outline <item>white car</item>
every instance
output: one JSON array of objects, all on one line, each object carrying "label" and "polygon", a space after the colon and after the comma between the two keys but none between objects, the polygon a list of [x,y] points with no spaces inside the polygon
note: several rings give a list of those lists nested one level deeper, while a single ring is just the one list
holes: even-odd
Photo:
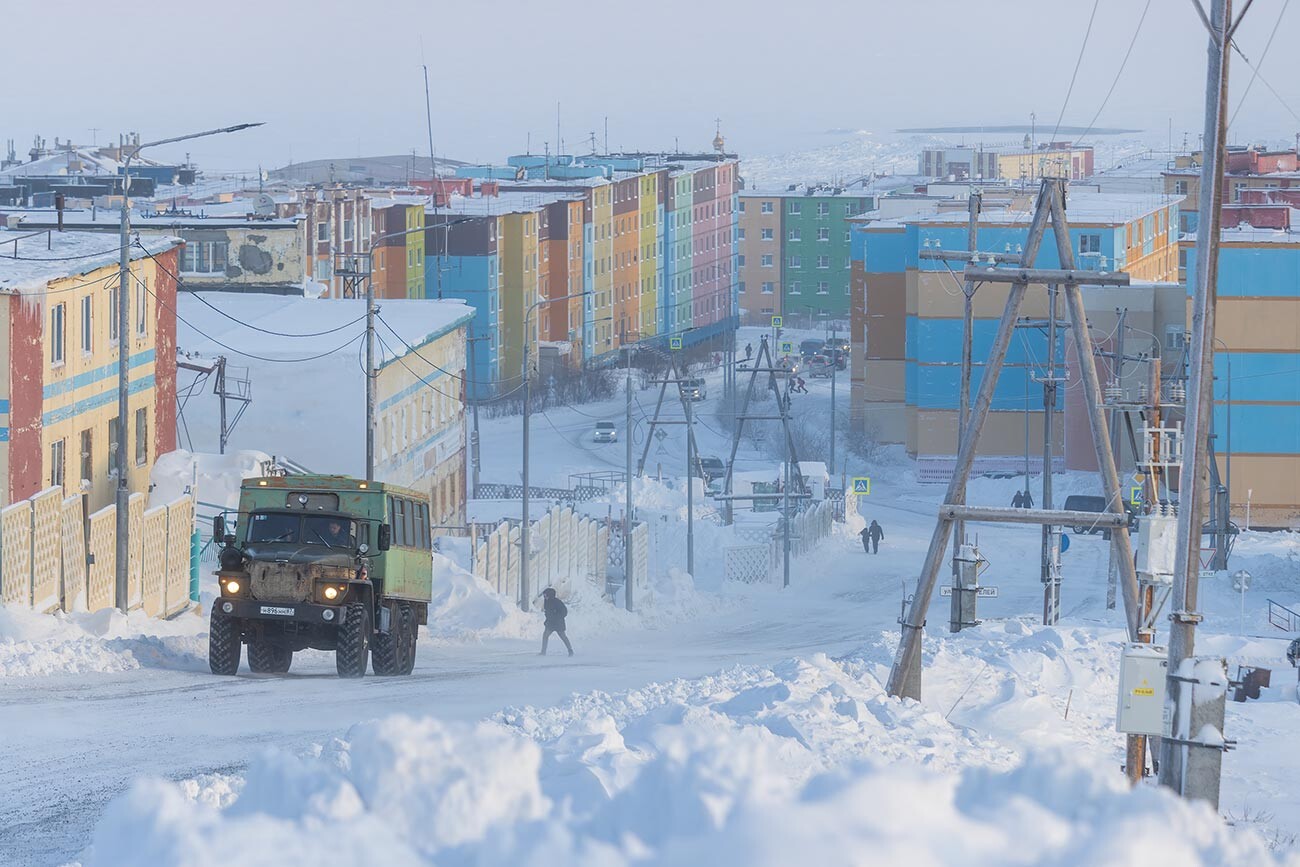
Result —
[{"label": "white car", "polygon": [[617,432],[614,423],[607,421],[598,421],[595,426],[593,437],[593,442],[600,443],[612,443],[617,441]]}]

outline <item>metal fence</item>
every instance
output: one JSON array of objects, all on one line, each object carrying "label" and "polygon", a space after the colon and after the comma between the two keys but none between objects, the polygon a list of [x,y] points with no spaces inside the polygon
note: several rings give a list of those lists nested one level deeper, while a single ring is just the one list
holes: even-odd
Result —
[{"label": "metal fence", "polygon": [[[600,484],[578,484],[572,488],[552,487],[529,485],[530,499],[572,504],[594,500],[606,496],[609,492],[608,488]],[[523,488],[522,484],[502,483],[480,483],[477,487],[477,499],[502,500],[520,500],[523,496]]]},{"label": "metal fence", "polygon": [[[86,497],[78,493],[65,497],[62,488],[54,487],[0,509],[0,603],[44,612],[105,609],[115,604],[116,543],[117,539],[115,505],[88,514]],[[169,503],[146,510],[144,494],[133,494],[130,500],[128,546],[128,607],[142,609],[152,616],[170,616],[189,606],[195,503],[188,495]]]}]

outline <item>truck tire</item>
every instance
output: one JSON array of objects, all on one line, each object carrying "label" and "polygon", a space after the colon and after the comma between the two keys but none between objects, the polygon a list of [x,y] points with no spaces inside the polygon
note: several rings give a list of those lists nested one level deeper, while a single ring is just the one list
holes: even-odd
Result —
[{"label": "truck tire", "polygon": [[281,674],[287,672],[291,665],[293,652],[284,647],[275,645],[265,641],[254,641],[249,643],[248,652],[248,662],[250,670],[255,673]]},{"label": "truck tire", "polygon": [[404,635],[407,641],[407,651],[405,655],[405,663],[399,674],[408,675],[412,673],[416,658],[419,626],[413,607],[410,603],[401,603],[400,612],[405,629]]},{"label": "truck tire", "polygon": [[225,676],[234,676],[238,671],[241,653],[241,635],[239,622],[232,618],[227,617],[213,610],[210,619],[209,642],[209,666],[213,674]]},{"label": "truck tire", "polygon": [[344,621],[339,627],[336,648],[336,669],[339,676],[345,678],[359,678],[364,677],[369,659],[371,636],[371,617],[367,606],[363,603],[353,603],[346,606]]},{"label": "truck tire", "polygon": [[393,676],[402,674],[408,642],[405,633],[406,625],[402,616],[400,606],[394,605],[390,622],[389,633],[375,632],[372,643],[371,663],[376,676]]}]

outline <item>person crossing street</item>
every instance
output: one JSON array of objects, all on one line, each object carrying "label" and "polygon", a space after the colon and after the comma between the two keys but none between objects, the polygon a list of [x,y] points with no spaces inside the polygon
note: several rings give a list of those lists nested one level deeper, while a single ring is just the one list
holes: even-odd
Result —
[{"label": "person crossing street", "polygon": [[567,649],[570,657],[574,655],[572,645],[567,637],[566,628],[567,607],[559,600],[555,589],[548,587],[543,592],[544,602],[543,607],[545,619],[541,655],[546,655],[548,642],[552,633],[557,634]]}]

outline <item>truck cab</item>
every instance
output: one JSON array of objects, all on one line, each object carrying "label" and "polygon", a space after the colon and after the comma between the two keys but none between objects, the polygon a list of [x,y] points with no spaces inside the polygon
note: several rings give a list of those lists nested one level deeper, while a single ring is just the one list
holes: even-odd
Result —
[{"label": "truck cab", "polygon": [[427,495],[403,488],[341,476],[292,475],[245,479],[236,515],[224,513],[214,518],[214,539],[222,540],[217,575],[220,595],[212,607],[209,637],[209,663],[214,674],[233,675],[238,671],[243,646],[247,644],[249,669],[256,673],[287,673],[295,652],[309,648],[335,651],[337,673],[343,677],[363,677],[369,663],[377,675],[406,675],[413,669],[419,625],[426,623],[432,590],[431,530]]}]

